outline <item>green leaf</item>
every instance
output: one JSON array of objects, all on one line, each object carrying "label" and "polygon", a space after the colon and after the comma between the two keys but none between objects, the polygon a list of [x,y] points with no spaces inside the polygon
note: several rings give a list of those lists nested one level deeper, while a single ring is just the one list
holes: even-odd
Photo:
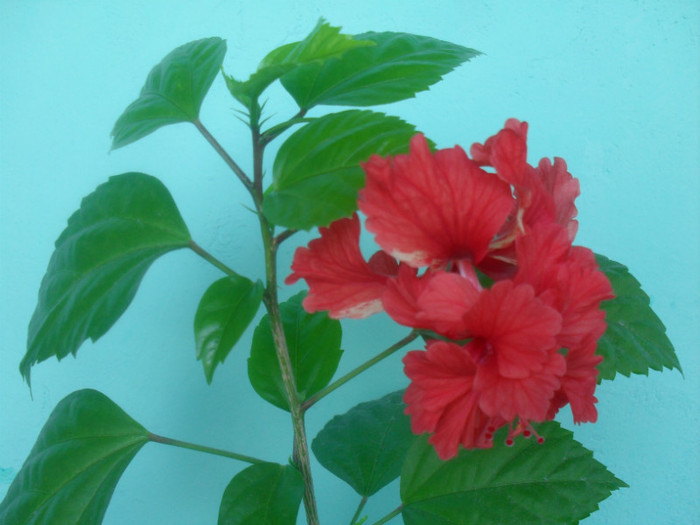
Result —
[{"label": "green leaf", "polygon": [[[336,371],[342,352],[340,348],[342,335],[340,323],[328,317],[326,313],[321,312],[310,314],[303,309],[302,303],[305,293],[301,292],[280,305],[280,312],[296,385],[300,400],[303,402],[328,384]],[[256,328],[253,337],[251,355],[248,361],[248,374],[252,385],[258,394],[270,403],[285,410],[290,410],[285,388],[276,354],[269,316],[265,315]]]},{"label": "green leaf", "polygon": [[226,50],[226,42],[217,36],[191,42],[175,49],[151,70],[138,98],[130,104],[116,122],[111,134],[113,138],[112,149],[116,149],[133,142],[153,132],[162,126],[182,122],[195,122],[198,118],[201,105],[204,98],[220,69]]},{"label": "green leaf", "polygon": [[14,480],[0,506],[0,523],[16,525],[100,525],[116,485],[131,460],[148,440],[148,432],[108,398],[95,390],[80,390],[69,395],[55,407],[24,464]]},{"label": "green leaf", "polygon": [[263,463],[250,466],[235,476],[226,488],[222,498],[219,512],[218,525],[294,525],[304,490],[303,480],[298,471],[290,465],[284,466],[272,463]]},{"label": "green leaf", "polygon": [[340,27],[333,27],[321,19],[309,35],[302,41],[284,45],[272,51],[261,61],[256,72],[246,81],[237,81],[231,76],[225,76],[228,87],[233,96],[248,108],[270,84],[286,73],[301,65],[316,61],[322,62],[332,58],[338,57],[348,50],[375,44],[374,42],[356,39],[349,35],[340,34]]},{"label": "green leaf", "polygon": [[415,128],[398,118],[370,111],[350,110],[324,116],[300,128],[283,143],[278,152],[273,167],[273,182],[264,199],[264,213],[273,223],[294,229],[309,229],[314,226],[324,226],[339,218],[351,215],[357,208],[357,191],[364,186],[365,175],[360,165],[373,154],[390,155],[408,152],[410,139],[416,132]]},{"label": "green leaf", "polygon": [[80,209],[69,218],[67,227],[58,238],[39,291],[38,303],[29,325],[28,348],[20,366],[20,371],[29,383],[31,366],[55,355],[59,360],[71,353],[75,354],[86,338],[96,340],[108,331],[129,305],[147,269],[160,256],[170,251],[188,246],[190,235],[168,190],[157,178],[139,173],[128,173],[112,177],[82,201]]},{"label": "green leaf", "polygon": [[318,460],[324,467],[349,484],[362,496],[370,496],[399,476],[405,457],[415,438],[411,431],[409,418],[404,414],[403,391],[399,391],[387,395],[377,400],[359,404],[343,415],[337,416],[328,422],[312,442],[312,449]]},{"label": "green leaf", "polygon": [[602,308],[606,313],[607,330],[598,343],[597,353],[605,358],[598,366],[600,374],[598,379],[613,379],[618,372],[628,377],[631,373],[648,375],[649,369],[661,371],[665,368],[682,370],[672,344],[665,333],[665,326],[650,307],[650,299],[642,289],[640,284],[629,272],[626,266],[600,255],[596,255],[597,262],[610,281],[616,296],[613,300],[602,302]]},{"label": "green leaf", "polygon": [[215,369],[226,357],[252,320],[257,312],[261,302],[264,289],[263,283],[259,280],[255,283],[244,277],[237,275],[233,275],[221,279],[213,283],[207,290],[200,301],[194,320],[194,325],[197,359],[202,361],[207,382],[211,383]]},{"label": "green leaf", "polygon": [[564,524],[576,523],[598,509],[598,503],[609,496],[611,492],[627,485],[618,479],[593,457],[591,452],[573,439],[573,434],[554,421],[539,426],[538,432],[547,440],[541,445],[533,439],[518,438],[511,448],[504,444],[508,428],[504,428],[495,436],[493,449],[461,451],[454,459],[444,462],[440,460],[425,436],[419,438],[409,453],[401,477],[401,497],[404,504],[402,514],[406,525],[465,525],[477,523],[481,525]]},{"label": "green leaf", "polygon": [[356,39],[374,42],[375,46],[368,46],[351,50],[338,59],[320,63],[313,63],[294,69],[281,77],[281,82],[302,109],[308,109],[319,104],[357,106],[367,106],[390,103],[412,97],[418,92],[426,90],[459,65],[480,54],[478,51],[440,40],[412,34],[387,32],[380,33],[370,32],[354,36]]}]

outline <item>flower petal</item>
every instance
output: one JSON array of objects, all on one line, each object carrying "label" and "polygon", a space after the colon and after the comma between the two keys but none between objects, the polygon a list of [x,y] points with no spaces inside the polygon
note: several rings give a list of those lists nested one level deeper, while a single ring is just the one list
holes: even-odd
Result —
[{"label": "flower petal", "polygon": [[359,193],[359,208],[367,217],[365,227],[375,234],[375,240],[387,253],[414,267],[432,266],[445,261],[466,258],[478,262],[487,252],[489,243],[501,227],[512,207],[513,201],[509,185],[481,169],[457,146],[431,153],[423,135],[417,135],[412,139],[410,154],[386,158],[374,156],[363,166],[367,175],[365,188]]},{"label": "flower petal", "polygon": [[[382,310],[381,297],[385,289],[388,276],[374,271],[362,256],[359,245],[360,223],[355,213],[351,218],[341,219],[334,222],[327,228],[318,228],[322,237],[311,241],[307,247],[301,247],[296,250],[292,265],[293,273],[286,278],[285,283],[292,284],[302,278],[306,281],[309,287],[309,293],[302,303],[308,312],[328,310],[331,318],[363,318]],[[388,268],[385,260],[384,268]]]},{"label": "flower petal", "polygon": [[510,281],[502,281],[497,283],[489,290],[483,290],[465,320],[469,332],[476,339],[481,340],[486,350],[490,350],[494,355],[499,375],[508,378],[526,378],[533,372],[539,371],[549,359],[548,353],[556,346],[556,336],[561,328],[561,317],[559,313],[536,298],[533,287],[527,284],[517,285]]}]

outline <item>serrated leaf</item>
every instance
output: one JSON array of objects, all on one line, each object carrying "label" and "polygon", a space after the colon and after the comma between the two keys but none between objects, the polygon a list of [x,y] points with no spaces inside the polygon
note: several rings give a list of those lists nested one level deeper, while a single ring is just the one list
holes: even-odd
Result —
[{"label": "serrated leaf", "polygon": [[304,490],[304,483],[298,471],[290,465],[283,466],[275,463],[262,463],[248,467],[235,476],[224,491],[219,512],[218,525],[294,525]]},{"label": "serrated leaf", "polygon": [[277,153],[273,168],[273,182],[264,198],[263,208],[265,214],[273,223],[294,229],[309,229],[315,226],[326,226],[337,219],[351,215],[357,208],[357,194],[359,189],[364,186],[365,176],[360,164],[368,159],[372,154],[389,155],[408,152],[410,139],[416,132],[414,127],[398,118],[371,111],[348,110],[319,118],[299,129],[284,142]]},{"label": "serrated leaf", "polygon": [[409,418],[404,414],[403,391],[397,391],[376,400],[359,404],[343,415],[337,416],[327,423],[312,442],[312,449],[317,459],[324,467],[349,484],[362,496],[370,496],[399,476],[405,457],[415,438],[411,431]]},{"label": "serrated leaf", "polygon": [[129,305],[146,271],[158,257],[173,250],[188,246],[190,234],[168,190],[157,178],[140,173],[127,173],[112,177],[82,201],[80,209],[69,218],[67,226],[58,239],[40,288],[38,303],[29,325],[28,347],[20,366],[21,373],[29,383],[31,366],[53,356],[61,359],[71,353],[75,354],[85,339],[96,340],[107,332]]},{"label": "serrated leaf", "polygon": [[[280,305],[280,312],[298,394],[302,402],[323,388],[329,383],[337,368],[342,352],[340,348],[342,333],[340,323],[328,317],[326,313],[321,312],[310,314],[303,309],[302,303],[305,293],[301,292]],[[253,337],[251,355],[248,361],[248,374],[252,385],[258,394],[270,403],[285,410],[289,410],[286,392],[279,365],[268,315],[265,315],[256,328]]]},{"label": "serrated leaf", "polygon": [[592,453],[573,439],[573,434],[554,421],[539,425],[538,431],[546,440],[541,446],[533,439],[518,438],[512,448],[504,445],[507,429],[503,428],[495,437],[493,449],[463,450],[453,459],[445,462],[440,460],[425,436],[420,437],[410,451],[401,475],[402,514],[406,525],[472,525],[515,525],[530,524],[547,525],[576,523],[597,509],[598,503],[626,484],[618,479],[593,457]]},{"label": "serrated leaf", "polygon": [[193,122],[198,119],[200,107],[204,98],[220,69],[226,50],[226,41],[216,36],[191,42],[176,48],[151,70],[138,98],[127,107],[116,123],[111,134],[113,138],[112,149],[116,149],[133,142],[153,132],[162,126],[182,122]]},{"label": "serrated leaf", "polygon": [[275,49],[266,55],[260,63],[256,72],[251,75],[247,81],[237,81],[231,76],[225,76],[229,90],[235,98],[247,107],[251,107],[252,101],[256,100],[269,85],[286,73],[301,65],[316,61],[320,62],[337,57],[349,50],[374,44],[374,42],[358,39],[340,33],[340,28],[331,26],[322,19],[304,40],[284,45]]},{"label": "serrated leaf", "polygon": [[607,330],[598,342],[597,353],[605,358],[598,366],[600,374],[598,379],[613,379],[618,372],[628,377],[631,373],[648,375],[649,369],[660,371],[664,368],[681,370],[681,366],[676,355],[672,344],[665,332],[665,327],[659,318],[650,307],[650,299],[642,289],[640,283],[629,273],[628,268],[621,264],[601,255],[596,255],[598,265],[610,280],[616,297],[612,300],[603,302],[601,306],[606,313]]},{"label": "serrated leaf", "polygon": [[93,390],[81,390],[68,395],[54,409],[39,435],[35,444],[0,505],[0,523],[16,525],[100,525],[116,485],[131,460],[148,440],[148,432],[103,394]]},{"label": "serrated leaf", "polygon": [[239,275],[232,275],[216,281],[207,290],[202,297],[195,315],[194,325],[197,359],[202,361],[207,382],[211,383],[215,369],[224,360],[257,313],[261,302],[264,289],[263,283],[259,280],[254,283],[248,279]]},{"label": "serrated leaf", "polygon": [[376,45],[350,50],[337,60],[309,64],[286,73],[281,79],[282,84],[303,110],[319,104],[357,106],[367,106],[390,103],[412,97],[418,92],[426,90],[460,64],[480,54],[478,51],[447,42],[428,37],[404,33],[382,32],[370,32],[354,36],[357,40],[373,41]]}]

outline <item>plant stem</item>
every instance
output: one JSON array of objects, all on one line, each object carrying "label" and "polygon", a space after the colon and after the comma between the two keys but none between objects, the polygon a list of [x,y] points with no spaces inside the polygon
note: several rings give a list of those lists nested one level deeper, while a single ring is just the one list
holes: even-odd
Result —
[{"label": "plant stem", "polygon": [[405,337],[379,354],[343,376],[309,398],[303,403],[302,408],[304,411],[321,399],[346,383],[361,373],[392,354],[414,340],[420,335],[418,331],[414,330]]},{"label": "plant stem", "polygon": [[373,524],[374,525],[381,525],[387,522],[401,513],[403,507],[403,503],[393,511]]},{"label": "plant stem", "polygon": [[260,459],[245,455],[201,445],[190,443],[161,436],[150,433],[148,437],[150,441],[206,453],[221,456],[246,462],[253,464],[266,463],[265,460]]},{"label": "plant stem", "polygon": [[204,137],[213,147],[226,163],[238,177],[246,188],[252,195],[253,192],[253,184],[245,173],[230,156],[219,143],[204,126],[198,118],[192,122]]},{"label": "plant stem", "polygon": [[254,154],[253,155],[254,163],[253,196],[258,214],[265,256],[266,274],[266,288],[263,298],[268,314],[278,360],[292,418],[294,434],[292,461],[301,473],[305,488],[303,498],[308,525],[319,525],[319,521],[311,471],[309,449],[305,430],[304,413],[297,390],[281,317],[277,292],[277,269],[276,265],[277,249],[274,234],[274,229],[262,212],[262,179],[263,175],[262,166],[265,143],[261,139],[258,122],[251,122]]},{"label": "plant stem", "polygon": [[224,264],[198,245],[194,240],[190,240],[189,247],[191,249],[198,255],[222,271],[228,275],[237,275],[234,271]]},{"label": "plant stem", "polygon": [[354,525],[359,518],[360,515],[368,499],[367,496],[363,496],[352,519],[351,520],[350,525]]}]

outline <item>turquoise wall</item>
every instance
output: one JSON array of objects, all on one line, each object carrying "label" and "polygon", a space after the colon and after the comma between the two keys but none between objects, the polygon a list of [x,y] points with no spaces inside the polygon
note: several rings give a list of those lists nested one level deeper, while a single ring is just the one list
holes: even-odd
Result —
[{"label": "turquoise wall", "polygon": [[[129,310],[100,342],[84,344],[76,358],[42,363],[33,370],[33,401],[17,370],[40,283],[56,239],[82,198],[112,174],[135,170],[158,176],[169,187],[196,241],[247,277],[262,275],[262,257],[245,193],[194,128],[184,124],[166,128],[134,144],[109,154],[111,127],[124,108],[136,97],[150,68],[174,47],[197,38],[220,35],[229,41],[224,67],[239,78],[250,73],[268,49],[303,37],[322,15],[350,33],[384,29],[424,34],[482,50],[487,54],[458,69],[430,91],[387,109],[418,126],[442,148],[484,139],[512,116],[530,123],[530,160],[561,155],[581,182],[579,243],[626,264],[643,284],[676,347],[686,376],[675,371],[617,379],[599,387],[599,422],[575,428],[566,415],[561,420],[594,455],[630,486],[609,498],[586,524],[700,524],[700,425],[700,299],[700,46],[700,5],[695,1],[522,2],[284,1],[31,1],[1,0],[0,5],[0,461],[0,497],[4,494],[54,405],[72,390],[89,387],[100,389],[153,432],[285,462],[290,451],[291,431],[287,414],[256,397],[246,377],[247,334],[208,387],[193,352],[192,318],[201,294],[219,274],[190,252],[175,252],[154,263]],[[104,521],[106,525],[129,523],[184,525],[215,523],[221,491],[243,464],[151,443],[134,459],[121,480]],[[397,354],[312,409],[307,416],[312,437],[332,415],[406,385]],[[234,116],[235,105],[219,77],[205,101],[201,118],[244,168],[250,167],[246,129]],[[345,322],[345,354],[339,371],[349,371],[406,332],[379,315],[366,322]],[[348,523],[358,500],[349,488],[314,464],[322,522]],[[371,500],[366,510],[375,520],[397,506],[398,484],[393,483]],[[269,111],[281,120],[294,114],[293,104],[280,88],[271,90]],[[291,260],[291,245],[282,254],[282,268]]]}]

